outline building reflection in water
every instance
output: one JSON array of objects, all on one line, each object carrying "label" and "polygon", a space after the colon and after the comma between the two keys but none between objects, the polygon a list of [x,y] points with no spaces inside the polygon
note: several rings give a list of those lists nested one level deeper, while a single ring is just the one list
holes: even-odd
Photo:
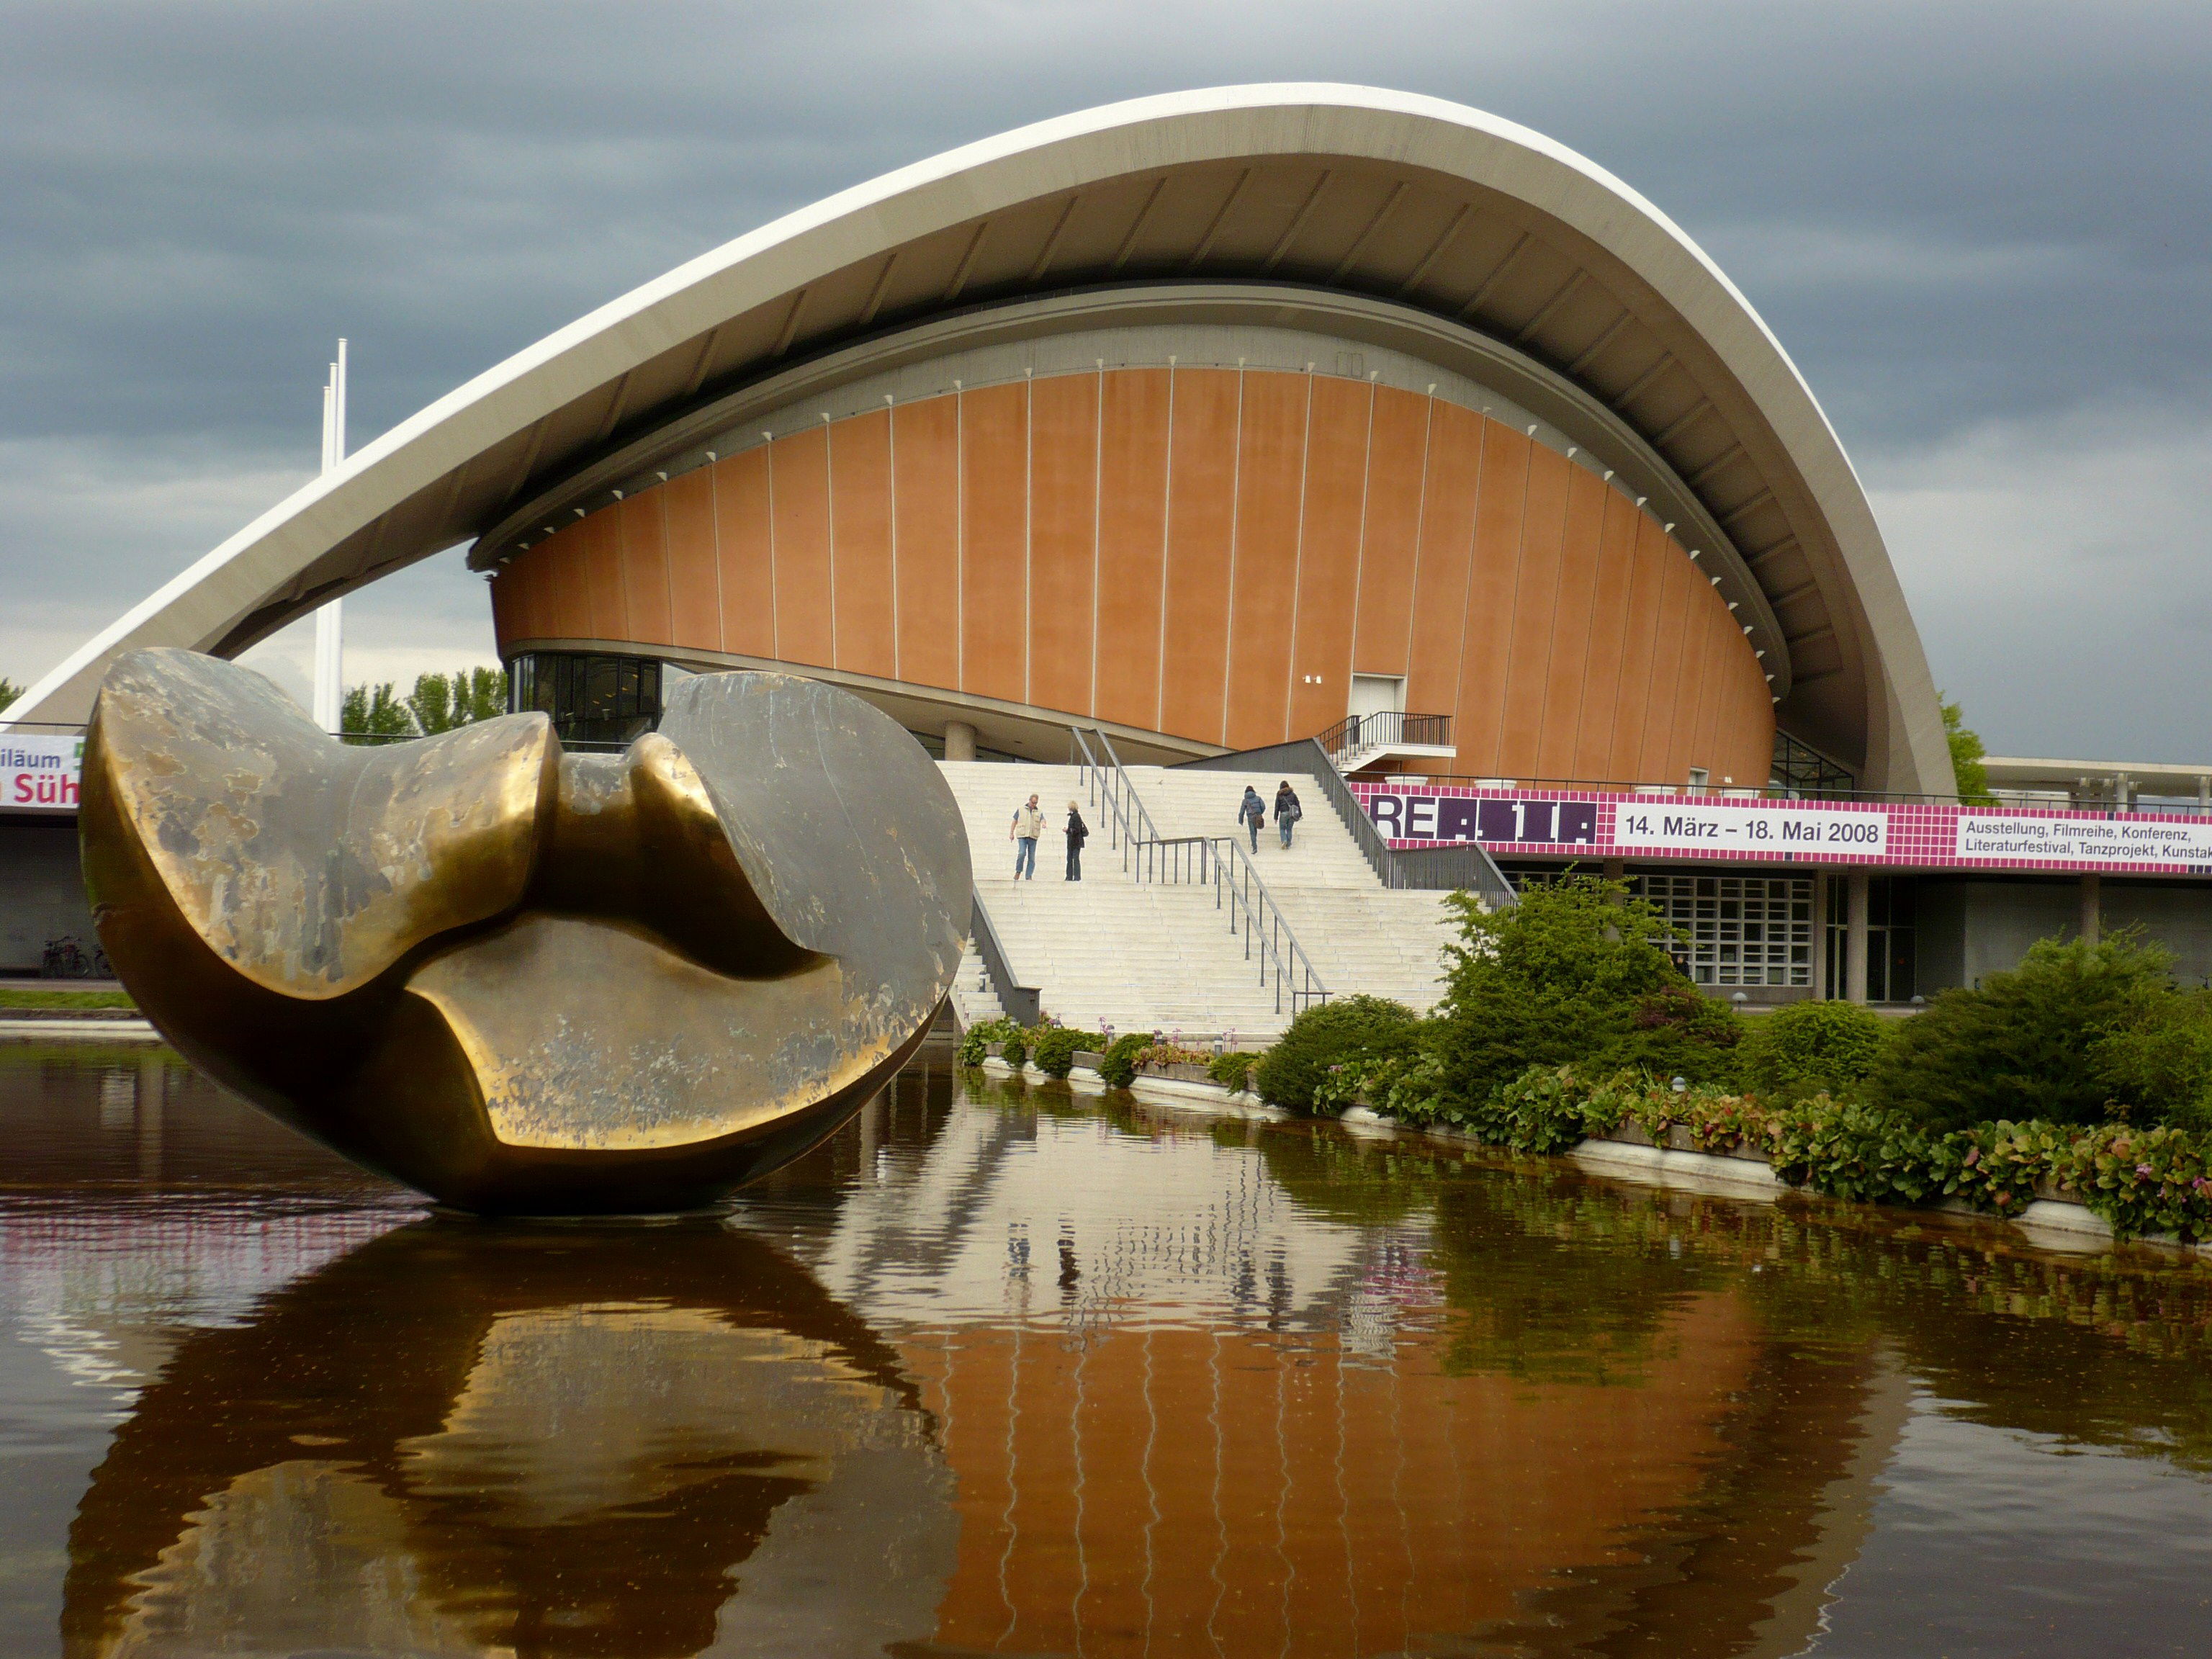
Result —
[{"label": "building reflection in water", "polygon": [[1527,1207],[1527,1183],[1448,1177],[1437,1158],[1358,1146],[1331,1127],[1200,1126],[1173,1115],[1087,1105],[1058,1090],[997,1089],[998,1110],[974,1110],[912,1078],[866,1118],[841,1170],[798,1170],[746,1206],[756,1222],[807,1235],[812,1213],[828,1220],[807,1251],[824,1282],[896,1344],[933,1415],[957,1483],[958,1553],[936,1630],[946,1649],[1013,1653],[1360,1655],[1420,1651],[1598,1652],[1662,1633],[1674,1655],[1797,1652],[1865,1528],[1871,1482],[1906,1410],[1905,1382],[1874,1346],[1776,1341],[1735,1276]]},{"label": "building reflection in water", "polygon": [[1778,1340],[1741,1276],[1551,1213],[1545,1183],[1439,1176],[1439,1164],[1307,1127],[1207,1127],[1081,1103],[1059,1091],[958,1099],[948,1076],[915,1072],[832,1145],[750,1197],[732,1223],[508,1226],[435,1219],[398,1226],[269,1294],[235,1325],[185,1333],[96,1470],[71,1534],[64,1644],[79,1655],[1269,1654],[1534,1653],[1625,1650],[1663,1632],[1672,1654],[1789,1653],[1814,1633],[1823,1592],[1855,1553],[1869,1485],[1902,1412],[1903,1387],[1877,1345]]}]

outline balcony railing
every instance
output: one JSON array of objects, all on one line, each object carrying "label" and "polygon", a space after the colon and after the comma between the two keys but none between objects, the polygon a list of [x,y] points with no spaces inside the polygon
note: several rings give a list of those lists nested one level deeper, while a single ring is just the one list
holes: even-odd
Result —
[{"label": "balcony railing", "polygon": [[1340,771],[1352,771],[1370,759],[1394,750],[1449,750],[1453,717],[1448,714],[1383,711],[1350,716],[1322,732],[1316,739]]}]

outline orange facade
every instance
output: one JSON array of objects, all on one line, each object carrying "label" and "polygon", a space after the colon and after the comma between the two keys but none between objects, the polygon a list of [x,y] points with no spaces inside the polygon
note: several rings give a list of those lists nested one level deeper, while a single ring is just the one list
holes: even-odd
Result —
[{"label": "orange facade", "polygon": [[1128,368],[1054,376],[947,394],[822,424],[718,461],[580,520],[507,564],[492,586],[501,654],[554,641],[817,666],[1241,750],[1316,734],[1346,714],[1352,674],[1403,678],[1407,710],[1454,714],[1459,774],[1680,784],[1693,768],[1748,784],[1765,780],[1774,731],[1765,675],[1725,604],[1685,549],[1613,483],[1508,424],[1441,399],[1334,376],[1216,368]]},{"label": "orange facade", "polygon": [[1397,1340],[1381,1353],[1346,1353],[1334,1335],[1169,1328],[1103,1331],[1074,1340],[1051,1328],[948,1332],[901,1345],[957,1478],[958,1554],[939,1614],[938,1640],[949,1652],[1333,1655],[1401,1654],[1515,1620],[1570,1571],[1616,1574],[1644,1559],[1639,1528],[1691,1501],[1727,1453],[1729,1402],[1752,1383],[1757,1336],[1733,1297],[1687,1297],[1667,1324],[1663,1360],[1607,1382],[1536,1383],[1516,1376],[1456,1375],[1427,1340]]}]

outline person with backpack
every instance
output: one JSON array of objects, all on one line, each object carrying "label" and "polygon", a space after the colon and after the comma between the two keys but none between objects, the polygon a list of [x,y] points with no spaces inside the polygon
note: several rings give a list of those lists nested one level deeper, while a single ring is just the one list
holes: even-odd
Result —
[{"label": "person with backpack", "polygon": [[1080,864],[1081,852],[1089,833],[1076,801],[1068,802],[1068,817],[1065,831],[1066,844],[1066,880],[1079,881],[1082,879]]},{"label": "person with backpack", "polygon": [[1293,826],[1302,817],[1302,808],[1297,797],[1286,780],[1280,782],[1273,807],[1274,817],[1280,838],[1281,847],[1286,850],[1291,848]]},{"label": "person with backpack", "polygon": [[1037,843],[1043,828],[1038,794],[1031,793],[1025,805],[1018,808],[1010,828],[1010,837],[1017,842],[1016,880],[1021,880],[1025,873],[1033,882]]},{"label": "person with backpack", "polygon": [[1266,806],[1262,799],[1249,783],[1237,809],[1237,823],[1249,829],[1252,852],[1256,854],[1258,833],[1266,818]]}]

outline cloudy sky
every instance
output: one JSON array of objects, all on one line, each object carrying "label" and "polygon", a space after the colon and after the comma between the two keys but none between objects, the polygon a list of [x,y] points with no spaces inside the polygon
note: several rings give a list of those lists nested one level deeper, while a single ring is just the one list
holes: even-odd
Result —
[{"label": "cloudy sky", "polygon": [[[1536,3],[980,4],[500,3],[488,0],[0,3],[0,656],[19,684],[308,477],[319,453],[319,388],[336,336],[351,337],[356,447],[488,365],[672,264],[833,190],[947,147],[1063,111],[1158,91],[1240,81],[1331,79],[1406,88],[1480,106],[1551,134],[1627,179],[1698,239],[1765,314],[1823,400],[1870,489],[1936,672],[1997,752],[2212,761],[2205,684],[2212,608],[2212,7],[2191,4],[1723,3],[1536,0]],[[349,678],[384,678],[493,658],[484,595],[451,552],[349,601]],[[253,653],[305,697],[306,626]]]}]

